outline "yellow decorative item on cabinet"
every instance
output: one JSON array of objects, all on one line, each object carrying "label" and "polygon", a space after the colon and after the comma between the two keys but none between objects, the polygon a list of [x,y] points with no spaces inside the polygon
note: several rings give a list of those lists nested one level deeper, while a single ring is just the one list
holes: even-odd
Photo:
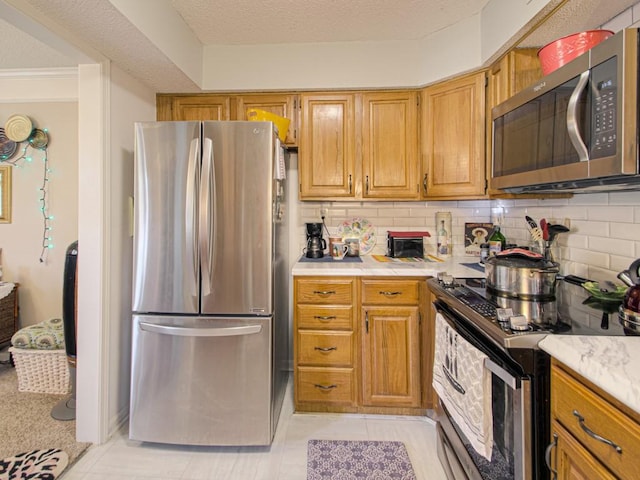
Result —
[{"label": "yellow decorative item on cabinet", "polygon": [[284,117],[259,109],[255,109],[247,109],[247,118],[251,121],[269,121],[273,122],[277,129],[279,138],[283,142],[285,142],[290,123],[290,120]]}]

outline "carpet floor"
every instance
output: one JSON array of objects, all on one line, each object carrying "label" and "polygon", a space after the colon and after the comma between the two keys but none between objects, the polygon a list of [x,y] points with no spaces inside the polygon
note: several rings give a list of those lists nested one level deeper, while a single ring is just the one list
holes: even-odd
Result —
[{"label": "carpet floor", "polygon": [[51,410],[65,395],[26,393],[17,392],[17,377],[15,369],[9,365],[0,365],[0,459],[10,457],[20,453],[36,450],[59,449],[67,453],[70,466],[87,448],[90,443],[80,443],[75,441],[76,421],[59,421],[52,418],[50,414]]}]

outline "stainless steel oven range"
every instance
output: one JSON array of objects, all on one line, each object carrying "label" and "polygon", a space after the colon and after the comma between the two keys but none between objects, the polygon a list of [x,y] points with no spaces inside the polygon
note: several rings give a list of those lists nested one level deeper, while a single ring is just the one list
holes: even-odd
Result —
[{"label": "stainless steel oven range", "polygon": [[551,473],[545,464],[545,450],[550,442],[549,391],[550,358],[536,345],[548,334],[611,335],[631,335],[635,333],[624,328],[618,320],[616,305],[597,301],[580,286],[583,279],[570,276],[558,281],[555,297],[538,301],[520,298],[516,295],[500,295],[486,289],[484,279],[455,279],[446,275],[427,280],[428,286],[435,295],[436,329],[434,372],[434,386],[439,398],[436,413],[439,457],[449,479],[489,479],[493,480],[548,479]]}]

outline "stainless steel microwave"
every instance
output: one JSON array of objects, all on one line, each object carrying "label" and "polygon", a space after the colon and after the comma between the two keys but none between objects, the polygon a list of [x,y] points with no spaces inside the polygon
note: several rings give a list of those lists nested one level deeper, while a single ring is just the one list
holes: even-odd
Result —
[{"label": "stainless steel microwave", "polygon": [[638,70],[639,30],[635,28],[622,30],[499,105],[492,110],[493,139],[492,187],[511,192],[604,191],[635,188],[640,189],[640,176],[638,150],[639,122],[638,93],[640,76]]}]

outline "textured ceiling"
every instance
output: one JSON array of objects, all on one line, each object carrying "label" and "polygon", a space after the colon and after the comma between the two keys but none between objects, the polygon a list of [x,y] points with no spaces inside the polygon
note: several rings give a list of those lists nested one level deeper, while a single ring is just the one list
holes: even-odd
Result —
[{"label": "textured ceiling", "polygon": [[265,44],[331,42],[411,40],[424,37],[480,12],[488,0],[312,0],[171,0],[173,5],[204,45],[226,44]]},{"label": "textured ceiling", "polygon": [[[424,37],[481,11],[489,0],[290,0],[155,0],[173,6],[204,45],[220,44],[225,45],[412,40]],[[199,90],[198,86],[190,79],[126,17],[107,0],[0,0],[0,69],[76,66],[79,60],[67,51],[63,54],[46,37],[29,34],[12,24],[7,13],[13,6],[60,35],[85,53],[99,53],[158,92],[175,91],[193,92]],[[566,0],[565,5],[553,17],[523,42],[522,46],[540,46],[558,37],[581,30],[596,28],[639,0]]]}]

